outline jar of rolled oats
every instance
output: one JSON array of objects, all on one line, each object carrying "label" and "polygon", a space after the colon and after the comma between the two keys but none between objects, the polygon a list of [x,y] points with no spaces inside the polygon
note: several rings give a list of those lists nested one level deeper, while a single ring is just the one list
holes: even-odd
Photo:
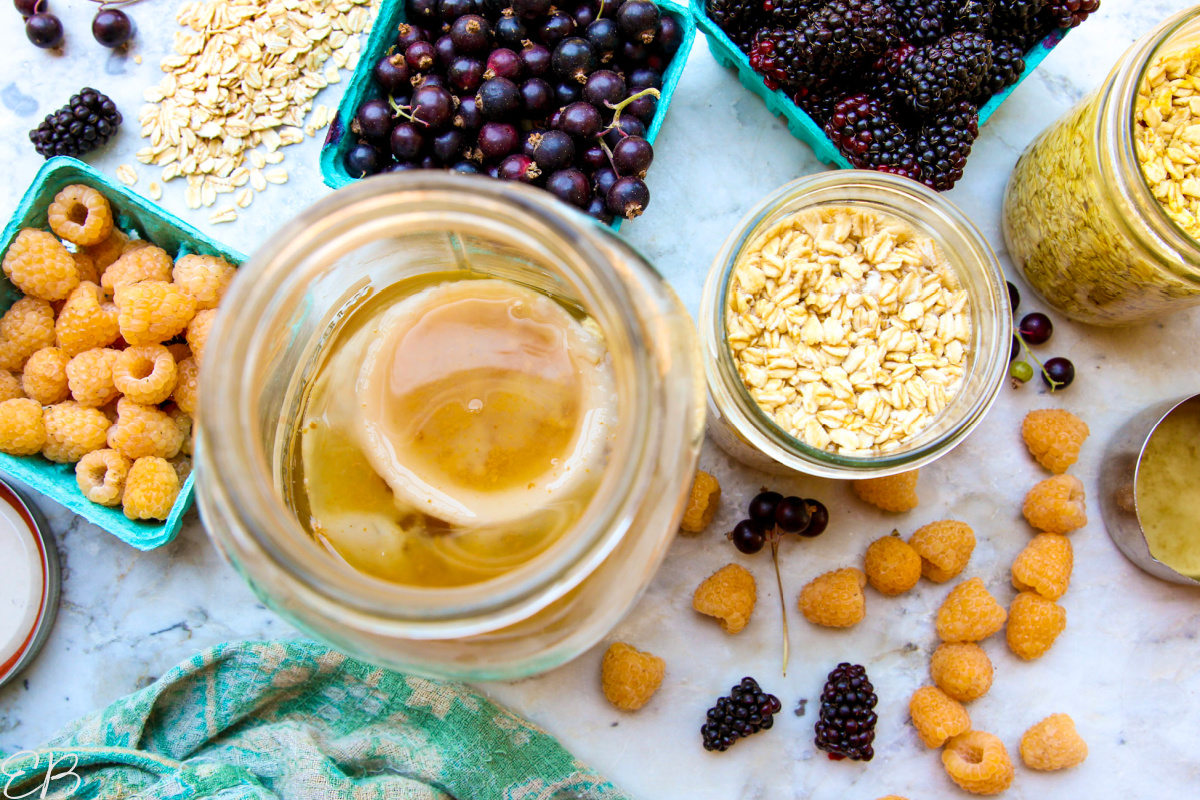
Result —
[{"label": "jar of rolled oats", "polygon": [[910,180],[877,172],[845,170],[804,178],[780,188],[750,211],[722,246],[706,281],[700,324],[709,397],[708,434],[730,454],[751,467],[778,474],[798,472],[833,478],[877,477],[907,471],[937,459],[962,441],[988,411],[1005,378],[1013,330],[1003,272],[985,239],[961,211],[939,195]]},{"label": "jar of rolled oats", "polygon": [[1125,52],[1103,84],[1037,138],[1019,159],[1007,188],[1003,220],[1008,252],[1035,290],[1061,312],[1081,322],[1109,326],[1142,322],[1200,302],[1200,92],[1200,7],[1194,7],[1167,20]]}]

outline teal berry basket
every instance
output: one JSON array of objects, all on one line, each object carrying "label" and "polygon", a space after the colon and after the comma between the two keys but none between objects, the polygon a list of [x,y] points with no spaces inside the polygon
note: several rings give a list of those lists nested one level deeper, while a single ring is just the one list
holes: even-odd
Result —
[{"label": "teal berry basket", "polygon": [[[359,106],[365,101],[382,97],[372,78],[373,67],[394,43],[397,26],[405,20],[405,0],[384,0],[378,11],[368,40],[362,50],[359,61],[340,102],[320,154],[320,168],[325,184],[336,190],[360,179],[350,175],[345,166],[345,156],[355,141],[349,127]],[[653,145],[661,127],[696,36],[696,22],[685,7],[666,0],[655,0],[662,12],[671,16],[680,26],[684,37],[665,74],[655,115],[646,133],[646,139]],[[619,230],[623,219],[618,218],[611,223],[612,230]]]},{"label": "teal berry basket", "polygon": [[[690,0],[690,7],[697,26],[706,36],[709,49],[716,61],[724,67],[735,69],[742,85],[763,100],[769,111],[785,120],[792,135],[808,144],[820,161],[838,168],[852,169],[852,165],[828,138],[822,128],[782,90],[768,88],[762,75],[756,72],[751,65],[748,56],[739,49],[720,27],[707,16],[705,0]],[[1025,69],[1017,82],[989,99],[979,110],[979,122],[982,127],[1000,105],[1045,58],[1048,54],[1063,38],[1069,30],[1060,28],[1053,31],[1036,44],[1025,56]]]},{"label": "teal berry basket", "polygon": [[[24,195],[4,230],[0,244],[0,254],[5,253],[21,229],[31,227],[48,230],[48,207],[57,193],[70,184],[84,184],[102,192],[112,206],[115,225],[125,233],[145,239],[162,248],[174,258],[187,254],[216,255],[235,265],[244,263],[246,256],[215,241],[150,201],[111,181],[95,169],[73,158],[55,157],[45,163]],[[167,520],[161,523],[129,520],[120,509],[93,504],[81,494],[76,482],[74,465],[53,463],[40,456],[13,456],[0,453],[0,473],[13,477],[139,550],[149,550],[170,542],[179,531],[183,517],[193,501],[193,475],[186,480]],[[23,296],[5,276],[0,275],[0,314]]]}]

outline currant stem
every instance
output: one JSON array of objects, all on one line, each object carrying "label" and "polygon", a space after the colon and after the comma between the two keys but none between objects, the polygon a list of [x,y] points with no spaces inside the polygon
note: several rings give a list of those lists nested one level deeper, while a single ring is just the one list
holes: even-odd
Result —
[{"label": "currant stem", "polygon": [[606,100],[605,105],[614,111],[613,121],[605,130],[617,128],[623,109],[636,100],[647,95],[651,95],[657,98],[661,97],[659,90],[652,88],[646,88],[634,94],[614,105]]},{"label": "currant stem", "polygon": [[778,540],[772,537],[771,546],[773,563],[778,585],[782,617],[783,641],[782,666],[782,674],[785,678],[790,655],[788,624],[786,608],[786,603],[778,560]]},{"label": "currant stem", "polygon": [[421,124],[428,127],[428,123],[415,117],[411,112],[415,110],[411,107],[405,106],[400,106],[390,94],[387,101],[389,105],[395,113],[394,116],[402,118],[412,122]]},{"label": "currant stem", "polygon": [[1016,337],[1025,353],[1038,367],[1043,376],[1050,385],[1051,394],[1064,384],[1054,380],[1049,374],[1040,360],[1034,355],[1021,335],[1018,333]]}]

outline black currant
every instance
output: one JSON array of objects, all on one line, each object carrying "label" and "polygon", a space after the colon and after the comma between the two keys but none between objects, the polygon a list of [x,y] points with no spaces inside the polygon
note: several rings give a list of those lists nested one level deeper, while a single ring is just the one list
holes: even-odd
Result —
[{"label": "black currant", "polygon": [[829,516],[828,511],[824,504],[817,500],[809,498],[804,500],[808,508],[810,515],[810,520],[808,525],[800,534],[806,537],[815,537],[820,535],[826,530],[829,520]]},{"label": "black currant", "polygon": [[47,49],[58,47],[63,42],[63,28],[61,22],[57,16],[47,13],[38,13],[29,17],[24,24],[27,37],[31,43],[40,48]]},{"label": "black currant", "polygon": [[801,533],[809,526],[811,519],[811,513],[805,501],[799,497],[789,496],[781,500],[778,504],[775,516],[775,526],[785,533]]},{"label": "black currant", "polygon": [[1015,333],[1012,337],[1012,341],[1010,351],[1010,362],[1015,361],[1021,353],[1022,349],[1020,340]]},{"label": "black currant", "polygon": [[508,123],[494,122],[488,122],[480,128],[477,141],[477,146],[484,158],[490,161],[495,161],[501,159],[514,152],[518,147],[520,142],[517,130],[514,126]]},{"label": "black currant", "polygon": [[437,55],[434,45],[427,41],[422,40],[411,43],[405,51],[405,58],[410,70],[416,73],[425,73],[433,68]]},{"label": "black currant", "polygon": [[1039,312],[1034,312],[1023,317],[1018,327],[1018,331],[1023,340],[1030,345],[1040,345],[1045,343],[1051,338],[1053,331],[1053,325],[1048,316]]},{"label": "black currant", "polygon": [[539,31],[539,40],[548,47],[553,49],[562,41],[573,34],[576,26],[573,18],[562,12],[556,12],[550,15]]},{"label": "black currant", "polygon": [[583,3],[576,8],[572,15],[577,30],[584,30],[596,19],[597,9],[589,3]]},{"label": "black currant", "polygon": [[603,137],[606,144],[611,148],[627,136],[635,136],[644,137],[646,130],[645,125],[635,116],[622,114],[616,125],[607,129]]},{"label": "black currant", "polygon": [[378,142],[382,142],[391,134],[394,123],[392,110],[386,101],[377,99],[367,101],[360,106],[356,115],[355,121],[361,134]]},{"label": "black currant", "polygon": [[572,137],[561,131],[555,130],[550,130],[531,133],[526,139],[524,147],[524,153],[535,160],[541,170],[547,173],[565,169],[571,165],[575,154],[575,145]]},{"label": "black currant", "polygon": [[613,147],[613,164],[619,174],[624,175],[632,175],[640,178],[644,178],[653,160],[653,148],[645,139],[639,136],[626,136]]},{"label": "black currant", "polygon": [[582,95],[581,88],[578,83],[568,80],[563,80],[558,82],[554,85],[555,95],[555,100],[560,109],[580,101]]},{"label": "black currant", "polygon": [[479,89],[484,79],[485,65],[478,59],[466,56],[459,56],[453,60],[447,69],[446,75],[451,88],[458,93],[474,93]]},{"label": "black currant", "polygon": [[776,510],[783,497],[780,493],[772,491],[763,491],[756,495],[750,502],[748,510],[750,518],[766,525],[774,525]]},{"label": "black currant", "polygon": [[449,35],[443,35],[437,39],[434,45],[434,49],[437,62],[440,67],[444,68],[453,63],[457,55],[453,41]]},{"label": "black currant", "polygon": [[583,163],[589,170],[593,171],[609,165],[608,156],[604,149],[598,143],[587,146],[583,151],[581,159]]},{"label": "black currant", "polygon": [[391,133],[389,141],[392,154],[399,161],[415,160],[421,155],[425,144],[425,137],[422,126],[410,122],[404,121],[394,127]]},{"label": "black currant", "polygon": [[550,74],[552,55],[551,51],[543,45],[529,43],[521,48],[520,55],[526,74],[532,77],[546,77]]},{"label": "black currant", "polygon": [[620,178],[610,189],[606,198],[609,210],[616,216],[633,219],[641,215],[649,203],[650,198],[648,188],[642,179],[629,176]]},{"label": "black currant", "polygon": [[408,26],[413,27],[417,24],[431,25],[439,21],[439,0],[406,0],[406,18],[416,24]]},{"label": "black currant", "polygon": [[681,27],[674,17],[667,15],[663,15],[660,20],[657,41],[660,50],[669,59],[677,52],[683,41],[683,32]]},{"label": "black currant", "polygon": [[761,551],[766,542],[766,537],[763,525],[756,521],[747,519],[737,523],[729,537],[738,551],[747,554],[753,554]]},{"label": "black currant", "polygon": [[117,48],[127,43],[133,37],[133,26],[129,16],[119,9],[101,7],[93,20],[92,30],[95,40],[103,46],[110,48]]},{"label": "black currant", "polygon": [[515,51],[521,48],[524,41],[528,39],[528,34],[525,27],[519,18],[514,15],[504,15],[495,24],[495,37],[498,44]]},{"label": "black currant", "polygon": [[637,90],[648,88],[661,89],[662,85],[662,75],[657,70],[645,66],[638,67],[630,71],[628,79],[629,85]]},{"label": "black currant", "polygon": [[569,37],[561,41],[555,48],[552,55],[552,68],[558,77],[565,80],[573,80],[580,84],[586,83],[589,74],[594,70],[594,56],[590,43],[585,39],[577,37]]},{"label": "black currant", "polygon": [[589,24],[585,31],[585,37],[592,45],[597,59],[602,63],[607,63],[611,61],[616,51],[621,45],[620,33],[616,21],[610,18],[603,17]]},{"label": "black currant", "polygon": [[46,6],[45,0],[14,0],[14,5],[23,18],[31,16],[41,10],[45,10]]},{"label": "black currant", "polygon": [[521,17],[527,19],[544,16],[548,14],[554,0],[513,0],[511,6],[515,13]]},{"label": "black currant", "polygon": [[466,174],[481,174],[481,171],[479,167],[469,161],[458,161],[450,167],[449,171],[453,173]]},{"label": "black currant", "polygon": [[498,119],[511,116],[520,109],[522,102],[521,94],[517,86],[510,79],[497,77],[485,81],[481,86],[476,97],[476,101],[480,110],[484,116],[490,119]]},{"label": "black currant", "polygon": [[454,112],[454,101],[452,95],[443,87],[425,83],[413,93],[411,101],[412,116],[424,124],[431,130],[438,130],[450,122]]},{"label": "black currant", "polygon": [[380,159],[378,152],[368,144],[360,142],[352,146],[347,152],[345,159],[345,164],[347,171],[352,177],[361,178],[375,174],[379,171]]},{"label": "black currant", "polygon": [[472,95],[461,98],[459,106],[453,118],[453,125],[467,132],[477,131],[484,123],[483,116],[479,113],[477,103]]},{"label": "black currant", "polygon": [[1015,312],[1020,307],[1021,297],[1018,288],[1010,281],[1006,281],[1010,303],[1011,311]]},{"label": "black currant", "polygon": [[605,69],[593,72],[588,76],[582,91],[582,96],[585,101],[599,108],[604,108],[608,104],[615,105],[626,97],[626,85],[624,79],[616,72]]},{"label": "black currant", "polygon": [[622,33],[630,39],[647,45],[654,40],[658,32],[661,15],[657,5],[650,0],[628,0],[617,10],[616,19]]},{"label": "black currant", "polygon": [[593,196],[585,208],[585,213],[595,219],[603,223],[608,224],[612,222],[612,215],[608,213],[605,198],[598,196]]},{"label": "black currant", "polygon": [[504,180],[531,183],[542,175],[534,160],[523,154],[515,153],[506,157],[501,163],[499,169],[499,179]]},{"label": "black currant", "polygon": [[397,37],[396,41],[398,51],[402,53],[406,52],[408,47],[418,41],[427,41],[427,36],[424,30],[418,26],[405,23],[401,23],[397,29]]},{"label": "black currant", "polygon": [[653,95],[648,93],[632,101],[625,107],[624,112],[633,115],[640,119],[643,123],[648,124],[652,121],[657,109],[658,98]]},{"label": "black currant", "polygon": [[374,78],[382,90],[389,95],[394,95],[407,91],[410,86],[409,81],[411,73],[408,68],[407,62],[403,55],[397,53],[380,59],[373,71]]},{"label": "black currant", "polygon": [[458,160],[462,154],[465,138],[463,132],[459,129],[452,127],[434,137],[431,148],[433,156],[443,164],[449,164]]},{"label": "black currant", "polygon": [[485,80],[494,77],[501,77],[516,81],[520,79],[523,68],[522,60],[515,51],[507,48],[497,48],[489,54],[486,64]]},{"label": "black currant", "polygon": [[560,199],[579,208],[585,208],[591,199],[591,189],[588,181],[583,172],[575,168],[569,168],[554,172],[547,179],[545,188]]},{"label": "black currant", "polygon": [[492,36],[491,24],[483,17],[475,14],[467,14],[457,18],[452,24],[449,35],[457,53],[470,55],[479,54],[486,52],[490,44]]},{"label": "black currant", "polygon": [[438,0],[438,15],[441,21],[447,23],[451,23],[464,15],[468,15],[473,13],[475,9],[473,0]]},{"label": "black currant", "polygon": [[520,90],[523,106],[529,117],[539,119],[548,115],[555,109],[555,93],[553,87],[542,78],[530,78],[521,85]]},{"label": "black currant", "polygon": [[557,127],[567,133],[581,139],[591,139],[599,132],[603,124],[601,116],[595,107],[588,103],[582,102],[575,102],[565,107],[562,111],[562,115]]},{"label": "black currant", "polygon": [[1043,364],[1042,377],[1044,383],[1054,391],[1060,390],[1070,386],[1075,377],[1075,367],[1071,361],[1062,357],[1056,357],[1048,360]]}]

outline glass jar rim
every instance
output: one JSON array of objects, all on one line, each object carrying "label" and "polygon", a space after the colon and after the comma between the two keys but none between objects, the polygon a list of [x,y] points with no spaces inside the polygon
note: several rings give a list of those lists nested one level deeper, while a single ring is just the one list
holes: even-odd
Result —
[{"label": "glass jar rim", "polygon": [[[762,231],[763,222],[782,205],[831,188],[867,188],[891,192],[895,197],[921,202],[960,232],[975,251],[987,277],[999,329],[993,334],[1007,352],[1012,323],[1002,269],[985,238],[961,210],[937,193],[907,178],[868,170],[836,170],[796,179],[772,192],[748,212],[722,246],[705,284],[701,324],[704,334],[706,367],[710,392],[717,391],[730,403],[719,409],[743,438],[777,463],[797,471],[833,479],[881,477],[915,469],[938,458],[962,441],[985,415],[998,394],[1007,366],[997,358],[998,343],[984,365],[984,389],[961,417],[947,432],[912,449],[861,456],[842,455],[811,446],[786,431],[753,399],[737,371],[728,341],[724,311],[737,258],[750,240]],[[809,208],[832,205],[866,205],[914,223],[935,240],[940,237],[903,209],[883,206],[880,200],[832,199],[816,200]],[[974,326],[981,323],[980,314],[972,314]],[[802,205],[792,211],[797,213],[807,207]]]},{"label": "glass jar rim", "polygon": [[[309,602],[325,608],[354,609],[380,631],[409,638],[443,639],[478,634],[520,621],[572,590],[604,560],[626,533],[647,471],[652,469],[647,449],[653,447],[650,365],[628,288],[598,247],[596,238],[612,234],[539,190],[475,177],[444,174],[405,173],[378,177],[344,188],[308,208],[266,242],[244,267],[248,277],[234,283],[222,304],[231,322],[216,328],[206,349],[217,358],[281,302],[289,278],[280,269],[281,262],[297,265],[324,257],[327,265],[343,252],[330,256],[358,222],[373,217],[373,231],[396,230],[378,219],[390,212],[426,216],[442,202],[458,202],[457,221],[473,217],[477,230],[504,231],[498,240],[507,243],[537,239],[563,259],[552,262],[604,330],[629,357],[616,366],[620,411],[611,463],[622,463],[622,470],[608,470],[575,531],[532,562],[499,578],[455,588],[417,589],[372,578],[313,548],[290,549],[304,531],[276,490],[274,471],[263,448],[254,409],[237,404],[254,378],[254,358],[202,385],[201,421],[198,427],[198,471],[208,471],[224,501],[230,503],[245,524],[245,531],[222,531],[270,559],[271,568],[288,574]],[[221,422],[233,432],[214,443],[212,426],[204,424],[203,407],[223,408]],[[263,481],[226,480],[241,459],[263,475]],[[288,536],[275,535],[280,525]]]},{"label": "glass jar rim", "polygon": [[[1096,119],[1096,141],[1103,143],[1108,139],[1107,149],[1114,157],[1110,159],[1099,159],[1099,168],[1106,176],[1108,185],[1122,187],[1128,207],[1139,209],[1146,226],[1143,230],[1117,214],[1118,220],[1136,240],[1160,255],[1160,263],[1177,278],[1200,284],[1200,240],[1189,234],[1169,215],[1154,195],[1137,155],[1135,109],[1140,89],[1151,67],[1181,29],[1200,19],[1200,6],[1195,6],[1169,17],[1135,43],[1131,58],[1121,60],[1113,71],[1106,101]],[[1122,162],[1131,166],[1133,179],[1113,180],[1115,165]],[[1110,138],[1104,135],[1106,126],[1117,134]]]}]

